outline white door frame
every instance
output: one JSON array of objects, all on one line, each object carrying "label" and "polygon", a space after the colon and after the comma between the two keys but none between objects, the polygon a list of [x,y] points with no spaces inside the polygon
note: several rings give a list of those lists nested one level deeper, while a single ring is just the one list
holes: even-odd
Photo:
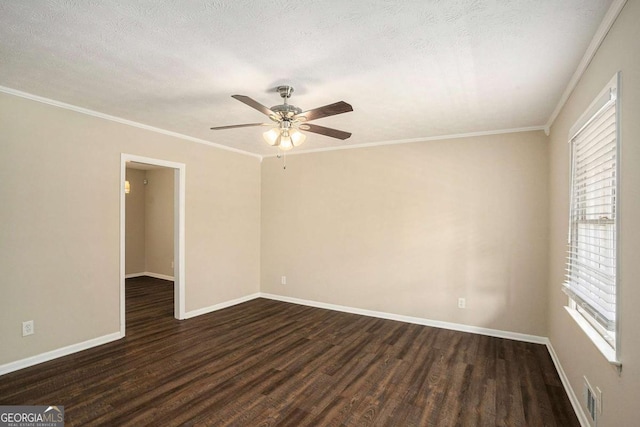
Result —
[{"label": "white door frame", "polygon": [[124,338],[126,329],[125,310],[125,226],[126,222],[125,211],[125,194],[124,189],[126,174],[126,163],[131,161],[170,168],[174,169],[174,318],[181,320],[185,318],[185,182],[186,164],[145,157],[131,154],[121,153],[120,200],[120,333]]}]

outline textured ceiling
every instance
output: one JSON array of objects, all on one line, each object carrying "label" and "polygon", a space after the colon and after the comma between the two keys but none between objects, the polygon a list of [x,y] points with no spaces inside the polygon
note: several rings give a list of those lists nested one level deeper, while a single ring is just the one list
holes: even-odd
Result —
[{"label": "textured ceiling", "polygon": [[612,0],[405,0],[391,1],[347,0],[124,1],[38,0],[9,0],[0,2],[0,86],[17,90],[261,155],[273,154],[275,150],[264,143],[260,135],[264,128],[245,128],[211,132],[211,126],[265,121],[265,116],[230,97],[233,93],[247,95],[268,106],[281,103],[274,89],[278,84],[289,83],[295,88],[291,103],[305,110],[342,100],[353,104],[354,112],[318,120],[316,124],[353,132],[346,142],[311,133],[300,150],[540,126],[546,124]]}]

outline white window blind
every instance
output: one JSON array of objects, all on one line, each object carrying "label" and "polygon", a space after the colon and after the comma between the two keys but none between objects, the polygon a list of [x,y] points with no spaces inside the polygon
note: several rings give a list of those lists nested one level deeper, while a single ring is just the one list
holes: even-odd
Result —
[{"label": "white window blind", "polygon": [[618,141],[616,117],[616,88],[613,87],[594,114],[587,118],[571,139],[571,191],[569,237],[569,248],[566,278],[563,289],[576,304],[583,311],[600,326],[599,330],[610,345],[615,348],[617,282],[616,277],[617,197],[618,178],[617,174],[618,152]]}]

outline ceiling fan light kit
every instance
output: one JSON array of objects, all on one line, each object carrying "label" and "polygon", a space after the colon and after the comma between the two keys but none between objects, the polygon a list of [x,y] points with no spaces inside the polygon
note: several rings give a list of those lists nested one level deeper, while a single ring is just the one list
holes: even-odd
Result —
[{"label": "ceiling fan light kit", "polygon": [[[278,125],[263,133],[264,140],[271,146],[277,147],[284,152],[299,146],[305,142],[307,136],[299,129],[343,140],[350,137],[352,133],[307,123],[309,121],[321,118],[353,111],[352,106],[344,101],[339,102],[303,112],[300,108],[289,104],[288,100],[295,89],[290,86],[278,86],[276,90],[283,99],[284,103],[268,108],[249,97],[242,95],[233,95],[232,97],[266,115]],[[260,126],[269,126],[269,123],[252,123],[247,124],[212,127],[211,130],[219,130],[243,127]]]},{"label": "ceiling fan light kit", "polygon": [[294,147],[300,146],[306,139],[306,135],[294,128],[289,129],[273,128],[263,134],[263,137],[268,144],[279,148],[284,151],[288,151]]}]

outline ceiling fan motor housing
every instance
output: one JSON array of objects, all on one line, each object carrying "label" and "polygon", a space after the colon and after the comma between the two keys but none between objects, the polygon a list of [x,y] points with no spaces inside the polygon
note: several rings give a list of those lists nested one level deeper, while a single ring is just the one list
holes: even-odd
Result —
[{"label": "ceiling fan motor housing", "polygon": [[302,111],[301,109],[292,105],[286,104],[282,104],[271,107],[271,110],[281,117],[277,118],[276,117],[276,121],[280,121],[280,119],[285,119],[290,118],[297,114],[301,113]]}]

